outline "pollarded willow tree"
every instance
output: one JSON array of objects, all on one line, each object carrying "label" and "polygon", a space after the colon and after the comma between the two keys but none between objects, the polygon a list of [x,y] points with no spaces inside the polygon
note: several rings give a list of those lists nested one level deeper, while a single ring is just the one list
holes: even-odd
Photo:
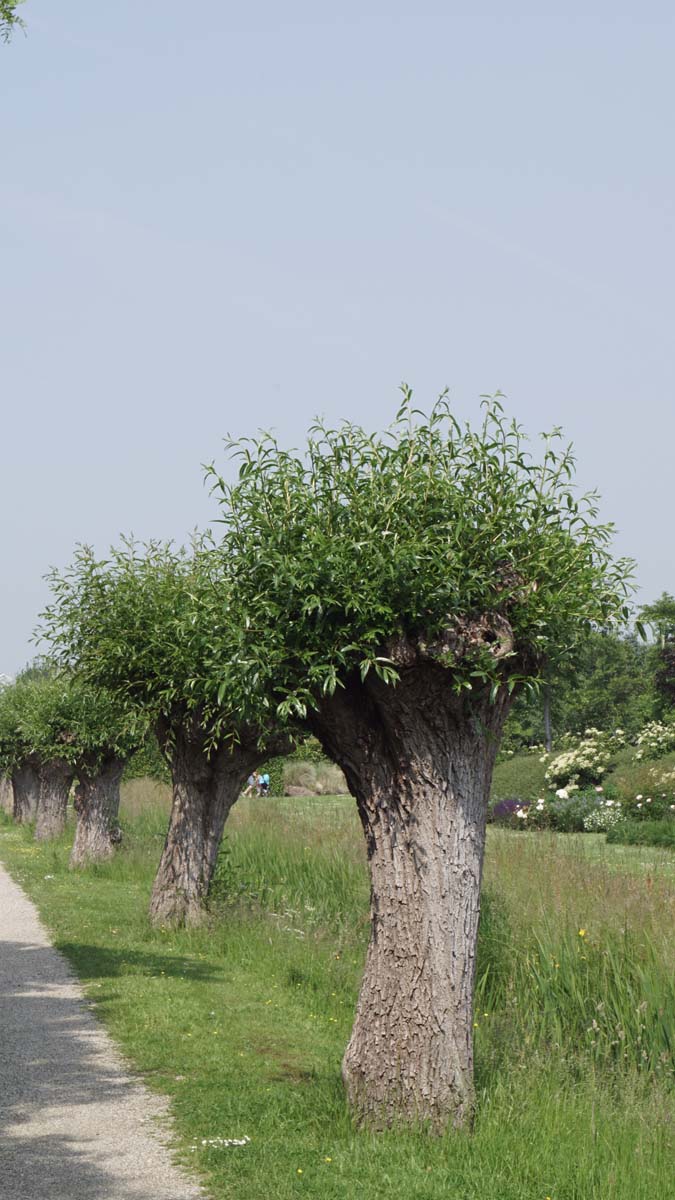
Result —
[{"label": "pollarded willow tree", "polygon": [[11,770],[15,794],[15,812],[18,820],[35,819],[35,839],[48,840],[60,835],[65,827],[68,797],[74,778],[74,769],[69,753],[70,734],[68,730],[69,692],[67,680],[46,665],[16,682],[13,698],[14,730],[6,729],[5,742],[11,758]]},{"label": "pollarded willow tree", "polygon": [[240,461],[238,482],[229,484],[212,472],[224,523],[223,549],[250,632],[242,656],[246,669],[267,677],[282,714],[301,716],[345,774],[365,832],[371,880],[371,936],[353,1031],[343,1060],[343,1075],[353,1109],[369,1125],[427,1121],[436,1129],[469,1124],[473,1109],[472,1009],[487,806],[493,765],[512,695],[593,626],[625,618],[628,564],[610,559],[611,527],[598,522],[594,495],[577,498],[571,484],[574,464],[570,449],[557,449],[557,432],[545,440],[540,461],[530,460],[520,429],[505,419],[499,400],[486,401],[483,424],[476,430],[458,425],[444,397],[427,416],[414,410],[409,391],[389,432],[369,437],[359,426],[313,427],[305,455],[285,452],[269,435],[229,445]]},{"label": "pollarded willow tree", "polygon": [[20,678],[0,690],[0,773],[10,779],[13,798],[12,811],[14,820],[20,823],[32,822],[37,814],[40,787],[39,762],[24,731],[24,713],[31,699],[28,682]]},{"label": "pollarded willow tree", "polygon": [[61,716],[67,739],[64,755],[72,766],[76,782],[75,799],[76,827],[69,867],[74,868],[109,859],[114,852],[120,802],[120,787],[125,767],[129,759],[142,744],[147,731],[147,721],[144,713],[125,705],[118,696],[103,688],[92,686],[73,676],[69,681],[67,693],[67,709]]},{"label": "pollarded willow tree", "polygon": [[250,772],[269,756],[291,749],[287,734],[278,731],[282,724],[250,676],[236,709],[230,704],[234,663],[240,660],[241,633],[220,557],[202,540],[189,554],[158,543],[141,546],[126,542],[105,560],[97,560],[88,548],[80,549],[68,571],[50,575],[53,601],[42,617],[42,634],[59,660],[92,686],[103,687],[134,712],[144,713],[153,725],[172,774],[173,802],[168,831],[151,897],[150,918],[157,924],[195,924],[201,919],[227,817]]}]

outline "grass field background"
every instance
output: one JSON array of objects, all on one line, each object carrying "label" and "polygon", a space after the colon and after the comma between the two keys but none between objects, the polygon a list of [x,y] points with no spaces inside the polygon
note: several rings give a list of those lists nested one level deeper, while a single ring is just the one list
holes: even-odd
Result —
[{"label": "grass field background", "polygon": [[[373,1135],[355,1131],[344,1104],[339,1062],[348,1040],[368,935],[368,886],[362,840],[352,800],[341,796],[294,800],[241,800],[231,816],[205,928],[183,933],[150,929],[145,912],[166,826],[167,790],[138,780],[124,787],[124,846],[111,864],[73,875],[66,866],[72,829],[58,844],[37,846],[26,831],[1,818],[0,856],[36,901],[58,945],[79,972],[100,1016],[149,1085],[172,1097],[177,1153],[200,1172],[213,1198],[314,1197],[411,1197],[437,1200],[668,1200],[675,1176],[673,1052],[675,1045],[675,877],[672,854],[644,847],[607,846],[600,837],[489,831],[475,1022],[478,1111],[474,1133],[433,1138],[423,1132]],[[246,1146],[224,1148],[216,1139],[246,1137]]]}]

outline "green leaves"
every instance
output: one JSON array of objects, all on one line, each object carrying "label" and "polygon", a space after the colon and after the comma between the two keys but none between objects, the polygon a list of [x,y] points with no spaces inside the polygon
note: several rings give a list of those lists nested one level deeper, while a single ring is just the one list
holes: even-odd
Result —
[{"label": "green leaves", "polygon": [[23,0],[0,0],[0,40],[8,42],[15,28],[23,28],[24,22],[16,11]]},{"label": "green leaves", "polygon": [[250,728],[264,737],[276,723],[304,719],[309,709],[353,677],[396,685],[403,667],[391,649],[394,642],[425,648],[448,673],[448,685],[472,701],[538,679],[543,663],[565,654],[596,625],[605,627],[624,619],[632,564],[611,558],[612,526],[598,522],[596,494],[578,495],[573,485],[574,457],[556,429],[544,437],[541,457],[535,462],[520,427],[506,417],[500,397],[484,397],[479,428],[459,425],[444,394],[427,415],[413,405],[411,389],[406,388],[393,426],[378,435],[347,422],[332,430],[319,421],[311,427],[304,453],[283,449],[271,433],[225,444],[238,469],[231,483],[212,466],[205,470],[219,505],[220,541],[199,537],[187,552],[159,543],[124,543],[103,561],[81,546],[69,570],[51,575],[52,601],[43,615],[42,634],[55,658],[91,684],[118,694],[128,710],[173,720],[195,720],[216,738],[220,730]]},{"label": "green leaves", "polygon": [[124,703],[123,697],[100,688],[94,688],[51,664],[38,671],[31,670],[0,694],[0,759],[5,770],[20,765],[28,755],[34,755],[40,760],[65,759],[77,768],[93,769],[106,757],[112,754],[122,758],[129,757],[142,743],[147,731],[147,721],[141,712],[130,710]]},{"label": "green leaves", "polygon": [[[171,724],[194,721],[216,738],[223,729],[229,735],[246,724],[262,736],[273,723],[268,668],[251,649],[257,636],[248,613],[238,609],[231,594],[226,561],[206,536],[195,539],[189,551],[154,541],[143,545],[127,540],[104,560],[97,560],[88,548],[80,547],[68,571],[49,575],[53,601],[41,616],[40,635],[60,664],[93,687],[114,692],[130,715],[143,713],[150,722],[160,718]],[[256,618],[259,626],[265,602],[261,595]]]},{"label": "green leaves", "polygon": [[247,659],[265,667],[271,687],[294,694],[299,681],[308,683],[312,697],[329,693],[354,670],[364,682],[372,671],[393,685],[399,674],[385,653],[388,640],[402,635],[431,642],[442,637],[454,620],[496,613],[506,618],[515,635],[511,657],[465,651],[460,661],[448,656],[446,665],[458,690],[513,688],[538,675],[542,661],[553,659],[596,623],[619,622],[630,590],[630,564],[610,558],[612,527],[598,522],[596,494],[578,495],[573,487],[574,457],[556,428],[544,438],[542,459],[533,460],[520,426],[506,418],[500,397],[485,397],[480,428],[458,425],[444,394],[428,415],[413,406],[411,389],[402,387],[403,401],[390,430],[374,435],[349,422],[331,430],[319,421],[311,427],[305,454],[286,452],[270,434],[227,445],[231,455],[241,458],[238,477],[231,485],[211,467],[209,475],[220,505],[221,551],[243,620]]}]

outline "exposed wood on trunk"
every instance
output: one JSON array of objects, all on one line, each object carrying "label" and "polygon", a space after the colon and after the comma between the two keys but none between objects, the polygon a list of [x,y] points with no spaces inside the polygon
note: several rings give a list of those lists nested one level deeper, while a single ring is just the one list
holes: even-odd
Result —
[{"label": "exposed wood on trunk", "polygon": [[473,1111],[473,996],[487,804],[495,755],[509,702],[503,689],[493,705],[472,693],[471,705],[451,690],[448,670],[418,654],[402,669],[399,685],[391,688],[369,675],[363,684],[357,677],[323,704],[309,722],[330,756],[342,767],[357,804],[367,843],[371,882],[371,936],[353,1032],[343,1060],[343,1074],[350,1102],[361,1121],[375,1127],[424,1121],[439,1129],[470,1124]]},{"label": "exposed wood on trunk", "polygon": [[35,834],[36,840],[47,840],[58,837],[65,829],[68,796],[74,777],[73,767],[63,759],[55,759],[40,765],[40,789]]},{"label": "exposed wood on trunk", "polygon": [[13,771],[11,779],[13,792],[13,818],[19,823],[26,823],[35,819],[38,807],[40,787],[39,768],[38,762],[31,757],[25,761]]},{"label": "exposed wood on trunk", "polygon": [[118,817],[120,798],[120,786],[125,764],[123,759],[111,755],[97,770],[80,770],[75,802],[77,818],[76,832],[69,865],[73,868],[93,862],[103,861],[111,857],[114,851],[111,833]]}]

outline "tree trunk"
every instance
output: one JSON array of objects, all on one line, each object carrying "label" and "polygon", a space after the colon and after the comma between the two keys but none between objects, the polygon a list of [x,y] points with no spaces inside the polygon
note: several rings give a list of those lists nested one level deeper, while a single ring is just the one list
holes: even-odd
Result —
[{"label": "tree trunk", "polygon": [[545,683],[543,691],[543,707],[544,733],[545,749],[549,754],[552,749],[552,736],[551,713],[551,687],[550,683]]},{"label": "tree trunk", "polygon": [[158,732],[170,761],[173,785],[173,801],[169,827],[150,902],[150,920],[157,925],[196,925],[202,920],[205,902],[215,866],[225,822],[232,806],[238,798],[248,776],[265,758],[255,743],[220,746],[208,753],[206,736],[202,731],[180,728],[174,731],[170,742],[164,729]]},{"label": "tree trunk", "polygon": [[19,823],[26,823],[34,820],[36,816],[39,802],[40,782],[38,764],[29,758],[12,772],[13,806],[13,818]]},{"label": "tree trunk", "polygon": [[402,671],[396,688],[370,678],[353,681],[323,704],[309,723],[331,757],[342,767],[356,800],[367,843],[371,883],[371,936],[353,1030],[343,1061],[343,1075],[350,1103],[361,1122],[375,1127],[426,1122],[435,1130],[470,1125],[473,1113],[473,998],[487,806],[494,760],[508,704],[504,693],[491,706],[485,697],[468,702],[452,693],[447,669],[428,664]]},{"label": "tree trunk", "polygon": [[40,790],[35,833],[36,840],[48,840],[58,837],[65,829],[68,796],[74,777],[73,767],[63,759],[56,759],[41,765],[40,772]]},{"label": "tree trunk", "polygon": [[69,866],[73,868],[96,862],[104,861],[113,856],[114,846],[110,835],[118,816],[120,800],[120,786],[125,764],[123,759],[115,757],[105,761],[98,772],[81,771],[76,792],[75,808],[77,815],[76,831]]},{"label": "tree trunk", "polygon": [[13,790],[11,780],[6,776],[2,775],[0,778],[0,808],[9,815],[13,813],[14,801]]}]

